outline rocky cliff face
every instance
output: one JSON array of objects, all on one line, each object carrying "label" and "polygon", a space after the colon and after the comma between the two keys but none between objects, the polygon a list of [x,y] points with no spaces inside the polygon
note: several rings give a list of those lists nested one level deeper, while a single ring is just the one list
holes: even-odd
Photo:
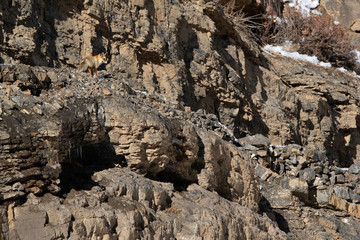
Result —
[{"label": "rocky cliff face", "polygon": [[[218,4],[212,1],[133,0],[129,1],[19,1],[2,1],[0,20],[3,25],[0,34],[0,118],[1,169],[0,176],[0,237],[6,239],[262,239],[357,239],[360,232],[360,211],[359,112],[358,79],[337,70],[323,68],[262,52],[260,46],[247,33],[244,26],[235,25]],[[105,52],[109,60],[96,79],[75,70],[83,55]],[[255,1],[237,1],[250,11],[261,6]]]}]

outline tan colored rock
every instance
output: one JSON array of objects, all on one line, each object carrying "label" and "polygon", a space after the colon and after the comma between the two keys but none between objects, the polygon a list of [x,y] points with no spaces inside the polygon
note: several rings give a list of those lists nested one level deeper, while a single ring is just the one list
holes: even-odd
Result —
[{"label": "tan colored rock", "polygon": [[350,30],[354,32],[360,32],[360,19],[358,19],[354,20],[354,21],[350,27]]},{"label": "tan colored rock", "polygon": [[338,124],[337,124],[339,128],[344,129],[352,129],[357,127],[357,121],[356,119],[359,114],[359,111],[357,106],[355,105],[352,105],[348,106],[339,106],[341,114],[340,115],[337,119],[336,118]]},{"label": "tan colored rock", "polygon": [[290,189],[293,193],[295,195],[300,196],[306,198],[307,198],[309,193],[308,192],[308,185],[306,181],[301,180],[297,178],[291,178],[289,181],[289,185]]},{"label": "tan colored rock", "polygon": [[357,26],[357,22],[360,17],[360,13],[356,10],[359,9],[360,5],[358,1],[354,0],[347,1],[345,2],[341,2],[326,0],[320,2],[320,6],[328,13],[332,15],[336,21],[340,22],[346,29],[349,29],[354,32],[352,32],[352,37],[354,38],[354,42],[359,43],[360,40],[358,35],[356,32]]}]

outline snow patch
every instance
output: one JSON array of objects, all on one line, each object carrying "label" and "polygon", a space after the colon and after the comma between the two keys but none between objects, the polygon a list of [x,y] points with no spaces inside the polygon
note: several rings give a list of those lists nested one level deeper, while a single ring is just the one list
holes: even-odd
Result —
[{"label": "snow patch", "polygon": [[311,16],[310,15],[311,10],[317,8],[319,5],[319,0],[284,0],[284,2],[289,2],[289,6],[291,7],[295,7],[297,10],[301,11],[303,15],[307,16]]},{"label": "snow patch", "polygon": [[316,56],[310,56],[296,52],[289,52],[284,50],[283,46],[277,46],[267,45],[263,47],[263,50],[270,51],[275,53],[279,53],[284,56],[287,57],[291,58],[296,60],[309,62],[316,65],[327,67],[331,67],[331,65],[330,63],[326,63],[318,60]]},{"label": "snow patch", "polygon": [[356,63],[359,64],[360,64],[360,51],[356,50],[354,50],[355,55],[356,53],[355,59],[356,57]]},{"label": "snow patch", "polygon": [[318,15],[320,15],[321,17],[322,13],[320,11],[316,10],[311,10],[311,13]]},{"label": "snow patch", "polygon": [[137,89],[132,89],[134,92],[144,94],[144,95],[148,94],[151,95],[147,92],[145,91],[135,90]]}]

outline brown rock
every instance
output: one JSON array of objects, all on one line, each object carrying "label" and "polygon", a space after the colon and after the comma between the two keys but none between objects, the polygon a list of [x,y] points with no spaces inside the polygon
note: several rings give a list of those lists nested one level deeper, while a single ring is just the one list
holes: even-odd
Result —
[{"label": "brown rock", "polygon": [[351,26],[350,25],[350,30],[354,32],[360,32],[360,19],[355,19]]}]

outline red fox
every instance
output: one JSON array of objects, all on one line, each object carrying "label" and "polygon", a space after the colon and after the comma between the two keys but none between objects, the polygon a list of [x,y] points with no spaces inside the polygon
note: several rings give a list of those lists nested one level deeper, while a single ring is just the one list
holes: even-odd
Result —
[{"label": "red fox", "polygon": [[79,69],[81,70],[79,71],[84,71],[88,70],[89,74],[93,75],[92,70],[93,68],[96,78],[98,77],[97,72],[97,68],[103,63],[107,63],[107,58],[101,54],[99,54],[95,56],[86,56],[81,63]]}]

